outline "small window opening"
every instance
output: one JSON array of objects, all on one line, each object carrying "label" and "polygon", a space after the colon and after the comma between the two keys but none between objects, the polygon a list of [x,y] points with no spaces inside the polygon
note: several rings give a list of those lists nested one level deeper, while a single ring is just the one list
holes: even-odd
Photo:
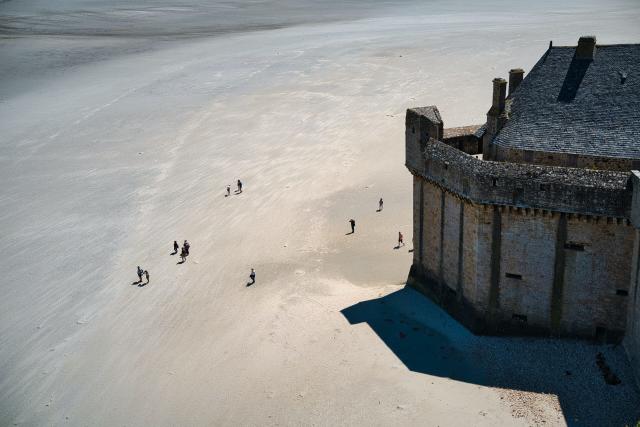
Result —
[{"label": "small window opening", "polygon": [[567,242],[569,243],[565,243],[564,248],[566,249],[578,251],[584,251],[584,244],[582,244],[571,242]]},{"label": "small window opening", "polygon": [[616,291],[616,295],[623,296],[628,296],[628,291],[623,289],[617,289]]},{"label": "small window opening", "polygon": [[525,315],[517,314],[513,314],[512,317],[512,319],[521,323],[527,323],[527,316]]},{"label": "small window opening", "polygon": [[492,186],[495,187],[497,186],[497,180],[498,179],[494,178],[492,180]]},{"label": "small window opening", "polygon": [[413,126],[412,125],[411,130],[412,134],[415,134],[415,127]]},{"label": "small window opening", "polygon": [[516,279],[520,280],[522,279],[522,275],[520,274],[509,273],[505,273],[505,276],[508,278]]}]

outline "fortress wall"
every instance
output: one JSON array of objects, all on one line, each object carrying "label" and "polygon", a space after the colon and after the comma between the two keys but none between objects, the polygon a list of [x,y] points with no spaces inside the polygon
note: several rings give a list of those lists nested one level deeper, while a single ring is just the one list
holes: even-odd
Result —
[{"label": "fortress wall", "polygon": [[632,184],[633,197],[631,217],[631,222],[636,231],[633,232],[634,240],[632,259],[632,265],[630,277],[629,296],[629,305],[626,331],[624,345],[632,365],[635,371],[638,384],[640,385],[640,172],[633,171],[631,180]]},{"label": "fortress wall", "polygon": [[[424,290],[476,332],[527,333],[554,333],[560,335],[595,337],[597,330],[600,337],[615,341],[620,339],[626,323],[626,308],[629,297],[616,291],[628,291],[628,278],[631,273],[630,255],[633,244],[633,227],[624,220],[612,218],[582,216],[524,208],[473,204],[456,196],[439,185],[416,176],[415,187],[423,189],[414,196],[423,198],[423,230],[416,230],[416,236],[422,235],[423,256],[416,265],[426,282],[421,284]],[[465,323],[465,316],[473,317]]]},{"label": "fortress wall", "polygon": [[[554,277],[556,231],[558,226],[558,215],[533,215],[533,211],[528,213],[523,209],[504,209],[502,215],[502,238],[499,283],[499,309],[504,320],[511,323],[514,319],[513,315],[526,317],[527,326],[550,328],[550,317],[551,299]],[[521,317],[516,317],[516,321],[523,321]]]},{"label": "fortress wall", "polygon": [[463,235],[462,240],[463,240],[461,266],[461,284],[460,295],[476,305],[481,306],[483,302],[482,297],[478,292],[477,279],[478,226],[480,213],[477,205],[470,204],[465,201],[461,201],[463,208],[463,224],[462,231]]},{"label": "fortress wall", "polygon": [[626,188],[629,173],[580,169],[485,161],[466,154],[439,141],[429,140],[423,144],[421,157],[423,161],[407,160],[407,166],[412,173],[422,176],[475,203],[505,205],[543,209],[552,211],[624,218],[630,216],[631,194]]},{"label": "fortress wall", "polygon": [[[494,218],[494,211],[491,206],[481,205],[474,205],[477,218],[477,223],[469,223],[470,227],[476,226],[478,230],[469,234],[476,234],[477,238],[476,242],[467,241],[467,245],[471,245],[471,250],[476,251],[473,257],[476,263],[470,267],[475,267],[470,273],[469,285],[474,287],[474,298],[470,300],[478,309],[484,311],[489,310],[492,267],[489,261],[492,253],[493,244]],[[472,276],[475,271],[475,278]]]},{"label": "fortress wall", "polygon": [[442,190],[434,185],[423,185],[424,190],[423,197],[423,210],[424,214],[422,236],[423,256],[421,260],[421,266],[428,278],[438,281],[440,280],[441,243],[442,217],[441,217],[443,198],[444,194]]},{"label": "fortress wall", "polygon": [[460,208],[462,205],[460,201],[450,193],[444,192],[444,215],[445,221],[443,221],[443,241],[442,278],[445,284],[452,290],[458,292],[459,277],[458,276],[460,272],[458,268],[460,258],[459,250],[461,246],[460,237],[461,224],[460,217]]},{"label": "fortress wall", "polygon": [[414,175],[413,178],[413,234],[412,238],[414,251],[413,254],[413,265],[420,265],[423,252],[422,239],[423,220],[424,214],[421,207],[424,203],[422,197],[424,189],[423,191],[424,180]]},{"label": "fortress wall", "polygon": [[[407,167],[414,176],[414,240],[420,242],[408,282],[432,298],[476,333],[547,333],[592,337],[597,334],[615,340],[625,326],[625,313],[629,297],[624,294],[631,268],[632,234],[629,217],[636,228],[640,228],[640,194],[637,209],[632,211],[632,192],[628,184],[630,173],[485,161],[477,159],[437,140],[442,133],[442,122],[434,106],[407,111]],[[635,338],[628,338],[630,353],[637,354],[640,349],[640,331]],[[640,324],[635,314],[629,314],[629,323]]]},{"label": "fortress wall", "polygon": [[633,258],[629,296],[629,305],[626,334],[624,344],[631,363],[635,371],[637,383],[640,385],[640,229],[636,229],[634,233],[634,241]]},{"label": "fortress wall", "polygon": [[514,149],[494,144],[495,160],[503,162],[522,163],[529,163],[541,165],[579,168],[618,171],[628,171],[634,169],[640,168],[640,160],[628,158],[618,158],[594,156],[565,153],[559,153]]},{"label": "fortress wall", "polygon": [[567,334],[587,335],[596,334],[595,327],[606,328],[598,331],[599,335],[609,334],[611,338],[620,338],[625,328],[626,320],[626,309],[629,299],[627,293],[631,267],[630,256],[633,249],[633,228],[624,221],[617,221],[605,218],[578,217],[574,215],[568,218],[566,240],[563,246],[564,258],[564,286],[561,323],[562,329]]}]

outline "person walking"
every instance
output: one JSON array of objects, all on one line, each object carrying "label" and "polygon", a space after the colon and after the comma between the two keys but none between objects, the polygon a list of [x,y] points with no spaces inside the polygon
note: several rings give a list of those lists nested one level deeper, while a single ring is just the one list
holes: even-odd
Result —
[{"label": "person walking", "polygon": [[137,266],[137,271],[138,279],[139,277],[138,283],[141,283],[142,281],[143,271],[140,266]]},{"label": "person walking", "polygon": [[237,193],[242,193],[242,187],[243,185],[240,179],[238,179],[237,182]]},{"label": "person walking", "polygon": [[403,246],[404,246],[403,237],[403,235],[400,231],[398,234],[398,247]]},{"label": "person walking", "polygon": [[249,276],[251,280],[252,281],[248,284],[251,285],[255,283],[256,274],[254,269],[252,268],[251,267],[251,271]]},{"label": "person walking", "polygon": [[379,207],[378,212],[382,211],[383,209],[383,198],[380,198],[379,203]]},{"label": "person walking", "polygon": [[174,240],[173,244],[173,248],[174,250],[173,254],[177,254],[178,253],[179,245],[177,242],[177,241]]},{"label": "person walking", "polygon": [[186,260],[186,251],[184,245],[181,250],[180,256],[181,260],[181,263],[184,263]]},{"label": "person walking", "polygon": [[350,219],[349,221],[351,228],[351,234],[354,234],[355,232],[355,226],[356,224],[354,219]]},{"label": "person walking", "polygon": [[231,193],[230,186],[231,185],[227,185],[226,190],[226,196],[224,197],[229,197]]},{"label": "person walking", "polygon": [[148,270],[145,270],[144,272],[146,279],[146,284],[148,284],[150,279],[149,273]]},{"label": "person walking", "polygon": [[190,245],[186,239],[183,244],[183,245],[185,252],[185,256],[189,256],[189,253]]}]

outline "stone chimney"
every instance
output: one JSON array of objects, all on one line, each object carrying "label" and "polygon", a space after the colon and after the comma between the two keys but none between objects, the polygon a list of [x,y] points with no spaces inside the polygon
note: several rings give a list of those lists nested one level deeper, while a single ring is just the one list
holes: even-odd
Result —
[{"label": "stone chimney", "polygon": [[495,111],[498,115],[504,111],[506,95],[507,82],[502,78],[494,78],[493,81],[492,108],[491,106],[490,113]]},{"label": "stone chimney", "polygon": [[508,88],[509,95],[510,97],[522,81],[524,77],[524,69],[519,68],[509,70],[509,81]]},{"label": "stone chimney", "polygon": [[596,36],[582,36],[579,40],[576,48],[575,55],[575,59],[582,60],[594,60],[596,53]]},{"label": "stone chimney", "polygon": [[492,148],[491,143],[496,135],[503,126],[507,119],[505,111],[505,107],[507,83],[505,79],[501,78],[493,78],[493,84],[492,105],[487,114],[487,128],[483,140],[483,159],[487,160],[491,160],[495,157]]}]

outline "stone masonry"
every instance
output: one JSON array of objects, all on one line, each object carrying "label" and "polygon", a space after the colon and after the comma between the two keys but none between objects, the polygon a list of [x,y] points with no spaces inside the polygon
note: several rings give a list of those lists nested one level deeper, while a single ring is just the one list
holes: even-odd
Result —
[{"label": "stone masonry", "polygon": [[[563,47],[560,55],[550,49],[526,78],[522,69],[510,70],[508,98],[505,79],[494,79],[492,103],[485,125],[446,129],[436,106],[408,109],[406,117],[406,166],[413,175],[414,255],[408,283],[430,297],[476,334],[527,334],[578,337],[624,343],[635,369],[640,372],[640,173],[631,171],[640,161],[633,145],[625,142],[629,134],[625,120],[634,120],[635,111],[614,122],[621,130],[620,154],[606,147],[599,156],[588,140],[582,153],[580,140],[553,142],[558,132],[537,128],[536,120],[526,117],[539,107],[536,99],[527,99],[527,90],[535,89],[535,97],[540,97],[539,87],[549,87],[553,93],[544,101],[563,114],[572,135],[582,126],[599,127],[597,119],[583,120],[606,93],[602,88],[618,93],[630,88],[619,88],[620,82],[600,82],[598,74],[603,69],[604,80],[610,78],[606,64],[590,65],[601,57],[620,62],[619,57],[635,58],[637,44],[621,51],[632,53],[622,57],[618,47],[596,46],[594,37],[582,38],[571,59]],[[608,146],[614,146],[617,133],[599,129],[591,135],[606,137]],[[598,90],[598,97],[592,97],[580,85],[585,80]],[[575,67],[587,74],[573,88]],[[524,133],[529,129],[546,141],[537,143]],[[623,68],[638,64],[616,63]],[[635,106],[633,98],[627,106]]]}]

